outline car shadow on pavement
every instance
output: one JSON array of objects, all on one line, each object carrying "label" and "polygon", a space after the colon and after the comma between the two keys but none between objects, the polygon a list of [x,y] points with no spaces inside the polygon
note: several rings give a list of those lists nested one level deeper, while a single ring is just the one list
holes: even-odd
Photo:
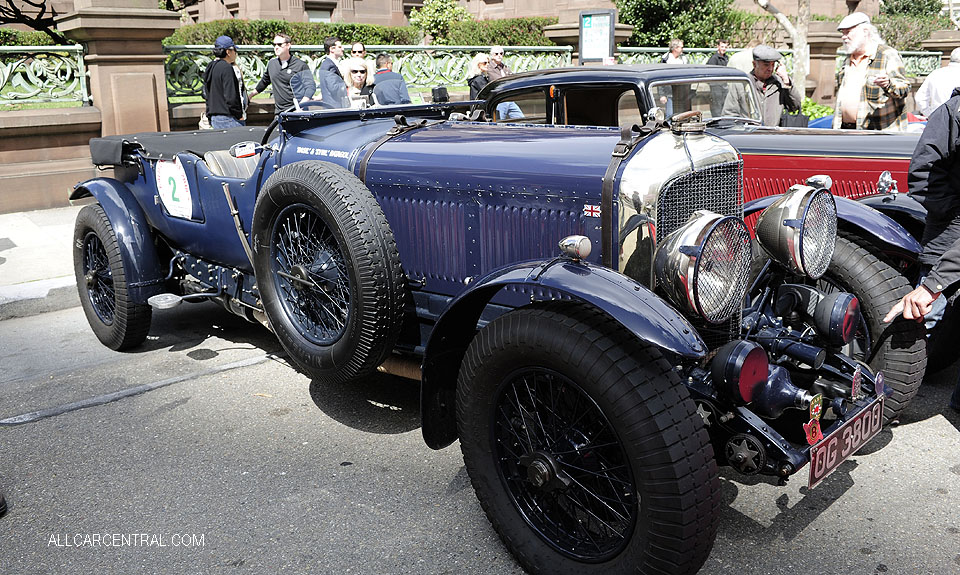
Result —
[{"label": "car shadow on pavement", "polygon": [[949,407],[950,397],[960,377],[960,359],[935,371],[928,371],[925,375],[922,383],[917,393],[902,413],[900,419],[900,425],[908,425],[924,421],[937,416],[942,416],[956,429],[960,432],[960,412]]},{"label": "car shadow on pavement", "polygon": [[[774,500],[779,511],[769,524],[762,523],[732,506],[740,494],[740,487],[765,483],[776,485],[776,478],[761,476],[744,476],[730,468],[721,468],[721,495],[725,509],[722,513],[722,529],[731,533],[742,533],[750,539],[751,543],[760,546],[781,540],[790,541],[800,536],[804,530],[830,508],[840,497],[854,486],[854,481],[850,474],[859,466],[855,458],[844,462],[829,476],[813,489],[803,486],[799,490],[801,497],[791,503],[789,494],[783,492]],[[805,468],[792,477],[789,481],[806,483]]]},{"label": "car shadow on pavement", "polygon": [[330,384],[312,380],[309,389],[310,395],[317,407],[326,415],[344,425],[360,431],[379,434],[401,434],[420,428],[420,384],[416,381],[382,373],[375,373],[348,384]]},{"label": "car shadow on pavement", "polygon": [[198,303],[183,303],[172,309],[156,311],[152,314],[151,328],[146,341],[141,345],[127,351],[131,353],[141,353],[165,349],[171,352],[186,352],[190,358],[200,361],[216,358],[225,349],[221,343],[216,350],[203,344],[209,340],[214,338],[230,342],[247,349],[258,348],[267,353],[283,353],[282,347],[274,334],[259,323],[253,323],[225,310],[214,302],[200,302]]}]

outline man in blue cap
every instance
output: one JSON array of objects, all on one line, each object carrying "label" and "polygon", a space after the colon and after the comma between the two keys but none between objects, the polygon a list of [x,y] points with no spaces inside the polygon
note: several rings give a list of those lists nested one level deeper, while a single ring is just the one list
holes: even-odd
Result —
[{"label": "man in blue cap", "polygon": [[237,58],[236,46],[230,36],[221,36],[216,39],[214,46],[214,54],[216,58],[208,66],[204,74],[203,95],[206,102],[206,114],[213,129],[224,129],[244,125],[242,120],[244,113],[239,80],[233,65]]}]

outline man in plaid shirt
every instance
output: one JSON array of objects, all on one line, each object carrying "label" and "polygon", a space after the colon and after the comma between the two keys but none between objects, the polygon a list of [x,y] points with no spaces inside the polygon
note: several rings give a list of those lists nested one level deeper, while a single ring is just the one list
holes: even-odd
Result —
[{"label": "man in plaid shirt", "polygon": [[905,99],[910,91],[902,61],[897,51],[883,43],[875,27],[871,24],[868,16],[861,12],[854,12],[843,19],[838,26],[846,50],[848,54],[838,78],[839,84],[833,128],[897,131],[905,130],[908,122],[905,110]]}]

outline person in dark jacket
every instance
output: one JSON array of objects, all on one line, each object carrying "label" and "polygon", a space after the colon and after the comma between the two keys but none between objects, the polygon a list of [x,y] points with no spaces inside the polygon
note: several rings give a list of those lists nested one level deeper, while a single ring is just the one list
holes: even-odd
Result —
[{"label": "person in dark jacket", "polygon": [[204,73],[203,94],[206,104],[205,111],[212,129],[224,129],[243,125],[244,110],[241,99],[240,83],[233,65],[237,58],[236,46],[231,38],[227,36],[221,36],[216,39],[214,46],[214,54],[216,58],[208,66]]},{"label": "person in dark jacket", "polygon": [[399,73],[392,71],[393,60],[391,56],[385,53],[380,53],[375,60],[377,69],[374,79],[373,93],[377,104],[381,105],[404,104],[410,104],[411,100],[405,80]]},{"label": "person in dark jacket", "polygon": [[[942,294],[949,295],[960,289],[960,156],[960,88],[955,88],[950,98],[931,114],[911,159],[908,175],[908,193],[927,208],[927,218],[921,243],[923,248],[919,261],[926,272],[919,286],[900,300],[883,319],[886,323],[901,315],[905,318],[920,321],[938,311],[936,303]],[[950,399],[950,407],[960,412],[960,380]],[[946,304],[941,299],[939,308]]]},{"label": "person in dark jacket", "polygon": [[487,68],[489,64],[489,56],[485,53],[477,53],[472,60],[468,73],[468,85],[470,89],[470,100],[476,100],[480,91],[488,84],[490,80],[487,74]]},{"label": "person in dark jacket", "polygon": [[727,66],[730,57],[725,54],[729,45],[728,41],[724,39],[717,40],[717,49],[716,53],[712,54],[708,60],[707,65]]},{"label": "person in dark jacket", "polygon": [[251,99],[271,85],[275,104],[276,114],[289,109],[293,106],[293,98],[290,80],[293,75],[310,68],[305,63],[290,54],[292,38],[281,32],[274,37],[273,44],[276,57],[269,61],[260,81],[250,95]]}]

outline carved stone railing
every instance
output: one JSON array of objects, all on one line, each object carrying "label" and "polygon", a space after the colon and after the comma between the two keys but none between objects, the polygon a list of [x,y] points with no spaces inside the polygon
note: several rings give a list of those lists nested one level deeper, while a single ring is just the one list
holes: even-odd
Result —
[{"label": "carved stone railing", "polygon": [[[941,60],[942,52],[912,51],[903,51],[899,52],[905,68],[906,76],[911,77],[923,77],[935,70],[941,68]],[[841,70],[847,54],[842,51],[838,51],[836,66],[837,73]]]},{"label": "carved stone railing", "polygon": [[[381,52],[389,53],[394,59],[393,70],[402,74],[411,88],[423,88],[441,85],[466,85],[470,61],[476,53],[488,51],[489,46],[423,46],[401,45],[367,45],[367,53],[371,56]],[[168,96],[199,96],[202,92],[202,73],[212,59],[212,45],[165,46],[167,56],[166,67]],[[514,72],[570,66],[573,50],[570,46],[554,47],[508,47],[505,62]],[[243,73],[244,83],[251,89],[259,81],[273,52],[271,46],[238,46],[238,64]],[[325,56],[323,46],[295,46],[291,51],[316,74]]]},{"label": "carved stone railing", "polygon": [[[643,47],[639,48],[622,47],[618,49],[619,55],[618,62],[624,64],[660,64],[663,56],[670,50],[666,47],[648,48]],[[710,56],[717,51],[713,48],[684,48],[684,53],[689,64],[706,64]],[[793,67],[793,51],[788,49],[778,50],[783,56],[788,73],[792,73]],[[742,49],[727,49],[727,55],[733,55]]]},{"label": "carved stone railing", "polygon": [[83,60],[83,46],[77,45],[60,47],[18,46],[0,46],[0,104],[66,103],[73,102],[85,103],[89,101],[86,72]]}]

